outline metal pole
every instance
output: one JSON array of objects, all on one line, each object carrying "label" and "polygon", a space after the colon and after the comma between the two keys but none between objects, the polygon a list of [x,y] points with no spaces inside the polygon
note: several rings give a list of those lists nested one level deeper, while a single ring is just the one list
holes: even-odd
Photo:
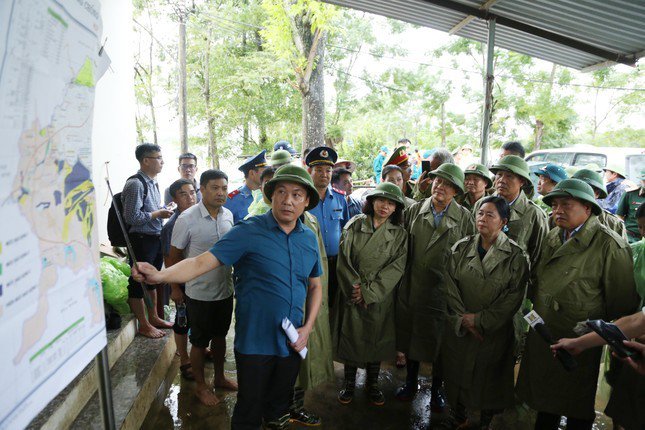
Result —
[{"label": "metal pole", "polygon": [[96,367],[98,374],[98,378],[99,384],[98,391],[103,421],[103,428],[106,430],[116,430],[114,411],[110,377],[109,372],[109,365],[107,351],[107,346],[105,346],[100,353],[96,355],[95,360]]},{"label": "metal pole", "polygon": [[186,21],[188,17],[184,3],[184,1],[182,0],[179,5],[180,9],[179,14],[179,42],[178,51],[179,73],[179,101],[180,139],[182,153],[188,152],[187,119],[187,111],[186,66]]},{"label": "metal pole", "polygon": [[496,20],[494,18],[488,21],[487,55],[486,68],[485,93],[484,108],[482,123],[481,148],[481,164],[488,165],[489,158],[490,154],[489,141],[490,124],[492,115],[492,92],[494,80],[494,53]]}]

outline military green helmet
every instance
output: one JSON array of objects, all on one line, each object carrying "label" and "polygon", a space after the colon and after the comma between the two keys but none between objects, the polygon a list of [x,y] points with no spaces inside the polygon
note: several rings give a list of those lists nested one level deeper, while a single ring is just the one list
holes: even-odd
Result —
[{"label": "military green helmet", "polygon": [[606,198],[608,194],[602,176],[597,172],[593,170],[589,169],[581,169],[573,174],[572,178],[579,179],[585,182],[595,189],[599,191],[599,198],[602,199]]},{"label": "military green helmet", "polygon": [[304,209],[309,210],[317,206],[319,199],[319,195],[308,172],[302,167],[290,164],[288,164],[278,168],[275,173],[274,177],[265,184],[264,189],[264,194],[271,203],[274,190],[276,185],[281,182],[290,182],[304,185],[309,195],[309,205]]},{"label": "military green helmet", "polygon": [[592,214],[599,215],[602,211],[595,199],[594,191],[591,186],[582,180],[578,179],[567,179],[558,183],[552,191],[543,197],[543,202],[551,207],[553,198],[560,197],[571,197],[591,204]]},{"label": "military green helmet", "polygon": [[490,168],[490,170],[494,175],[499,171],[508,171],[517,175],[529,182],[531,182],[530,173],[529,168],[525,160],[518,156],[514,155],[506,155]]},{"label": "military green helmet", "polygon": [[464,172],[465,175],[474,174],[479,176],[485,179],[487,184],[486,187],[491,188],[493,184],[491,177],[491,173],[488,168],[481,164],[477,163],[473,163],[466,168]]},{"label": "military green helmet", "polygon": [[434,179],[434,177],[438,176],[449,181],[457,188],[460,193],[464,193],[464,181],[465,177],[464,173],[457,165],[450,163],[444,163],[439,166],[436,170],[429,172],[428,176]]},{"label": "military green helmet", "polygon": [[399,205],[404,206],[404,197],[402,192],[400,188],[392,183],[386,182],[382,182],[377,185],[375,189],[370,191],[366,194],[366,198],[368,199],[380,197],[386,198],[393,201]]},{"label": "military green helmet", "polygon": [[269,162],[272,167],[279,167],[288,164],[292,162],[292,157],[288,150],[280,149],[273,152]]},{"label": "military green helmet", "polygon": [[623,178],[623,179],[626,178],[624,167],[620,167],[622,166],[615,164],[614,164],[606,166],[601,170],[606,171],[608,170],[617,174]]}]

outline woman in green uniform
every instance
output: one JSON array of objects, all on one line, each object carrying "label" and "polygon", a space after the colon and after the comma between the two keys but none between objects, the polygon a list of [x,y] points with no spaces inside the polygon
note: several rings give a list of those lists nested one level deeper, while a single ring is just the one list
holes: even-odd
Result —
[{"label": "woman in green uniform", "polygon": [[441,389],[442,382],[438,367],[439,350],[443,336],[446,313],[446,288],[447,264],[452,246],[458,241],[474,233],[474,225],[472,213],[454,201],[455,196],[464,192],[464,172],[457,166],[450,163],[444,163],[428,174],[432,179],[432,196],[408,208],[405,213],[405,225],[408,232],[409,248],[408,266],[397,294],[396,315],[396,337],[397,349],[407,355],[407,372],[405,384],[396,393],[397,400],[410,401],[418,391],[418,377],[419,365],[421,361],[433,363],[433,378],[431,392],[431,408],[433,412],[442,412],[445,406],[445,402]]},{"label": "woman in green uniform", "polygon": [[466,418],[465,408],[481,411],[480,428],[488,428],[494,414],[513,405],[514,331],[512,318],[520,307],[525,293],[529,275],[529,265],[528,258],[519,245],[507,237],[503,231],[510,216],[510,209],[506,200],[498,196],[490,196],[483,199],[476,216],[477,233],[460,241],[453,247],[448,266],[447,287],[448,320],[442,352],[447,398],[452,407],[456,424],[465,424]]},{"label": "woman in green uniform", "polygon": [[349,404],[353,398],[358,367],[366,367],[368,396],[372,403],[379,406],[384,404],[384,397],[377,383],[381,361],[391,359],[395,351],[394,310],[394,293],[405,269],[407,253],[407,234],[403,226],[403,194],[400,188],[384,181],[368,194],[364,212],[354,217],[345,226],[341,239],[337,270],[340,291],[333,318],[333,336],[335,359],[345,365],[345,377],[344,386],[337,398],[343,404]]}]

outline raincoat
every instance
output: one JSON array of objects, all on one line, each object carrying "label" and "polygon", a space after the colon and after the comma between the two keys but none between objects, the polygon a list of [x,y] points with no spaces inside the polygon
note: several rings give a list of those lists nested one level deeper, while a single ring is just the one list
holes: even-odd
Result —
[{"label": "raincoat", "polygon": [[[552,229],[547,236],[539,263],[532,275],[535,279],[529,288],[528,297],[532,300],[534,309],[544,320],[555,339],[576,337],[573,327],[579,322],[589,319],[602,319],[609,321],[634,312],[638,301],[633,275],[631,250],[626,242],[615,233],[599,222],[597,216],[592,215],[574,236],[563,243],[563,230],[559,228]],[[520,369],[517,387],[518,394],[529,406],[538,411],[584,419],[595,418],[594,403],[602,348],[590,349],[575,357],[579,367],[568,373],[553,356],[548,345],[533,329],[528,335],[526,347]]]},{"label": "raincoat", "polygon": [[405,211],[405,225],[408,232],[408,258],[406,270],[397,295],[396,310],[396,339],[397,351],[405,352],[410,359],[419,361],[432,362],[437,358],[444,329],[444,322],[446,314],[446,286],[444,281],[451,247],[459,240],[474,233],[474,224],[472,214],[454,201],[450,203],[439,225],[435,228],[431,197],[412,206]]},{"label": "raincoat", "polygon": [[[461,240],[453,247],[448,266],[447,286],[448,316],[445,339],[442,348],[443,375],[446,383],[446,391],[450,404],[457,406],[458,402],[468,408],[479,409],[503,409],[513,405],[514,395],[514,330],[512,318],[519,308],[524,297],[529,275],[528,258],[522,249],[502,232],[481,260],[478,252],[479,234]],[[474,313],[476,329],[484,337],[483,343],[479,341],[461,326],[463,313]]]},{"label": "raincoat", "polygon": [[[341,240],[337,269],[339,288],[333,319],[333,334],[336,360],[353,366],[362,367],[367,363],[389,360],[395,355],[395,335],[394,304],[395,290],[404,272],[407,258],[407,233],[403,227],[393,224],[388,220],[375,230],[371,216],[360,214],[351,219],[345,227]],[[360,284],[363,298],[368,308],[350,303],[354,284]]]}]

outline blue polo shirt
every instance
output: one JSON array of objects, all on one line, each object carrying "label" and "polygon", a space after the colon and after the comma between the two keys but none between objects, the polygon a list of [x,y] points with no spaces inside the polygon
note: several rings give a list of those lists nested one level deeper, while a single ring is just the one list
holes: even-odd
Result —
[{"label": "blue polo shirt", "polygon": [[237,223],[248,215],[248,209],[254,199],[251,191],[245,183],[244,185],[229,194],[224,207],[233,213],[234,223]]},{"label": "blue polo shirt", "polygon": [[337,256],[339,249],[340,237],[344,226],[350,218],[347,203],[344,195],[337,192],[329,185],[324,198],[320,200],[317,206],[309,211],[313,215],[317,218],[320,228],[326,252],[328,257],[332,257]]},{"label": "blue polo shirt", "polygon": [[237,224],[209,250],[222,264],[234,266],[237,279],[235,293],[237,301],[235,309],[235,350],[243,354],[271,355],[285,357],[291,353],[287,338],[281,327],[281,322],[284,317],[288,317],[297,329],[303,325],[304,309],[308,286],[308,277],[318,277],[322,274],[316,235],[299,220],[293,231],[288,235],[280,228],[273,216],[272,210],[265,214],[252,217]]}]

